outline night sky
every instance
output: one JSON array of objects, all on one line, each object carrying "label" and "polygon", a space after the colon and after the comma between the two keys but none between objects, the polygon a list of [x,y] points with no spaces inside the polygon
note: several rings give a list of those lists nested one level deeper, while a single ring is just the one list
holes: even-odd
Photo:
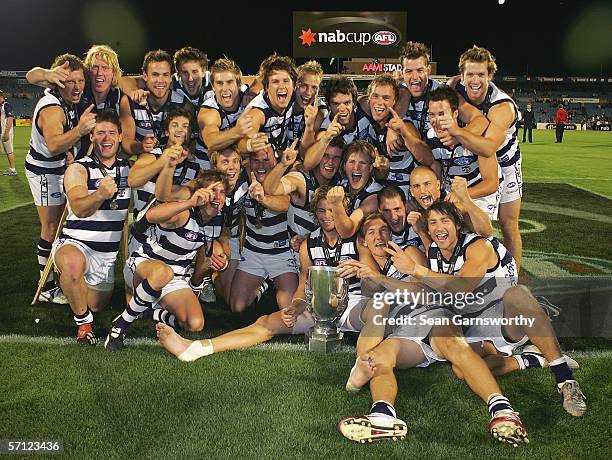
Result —
[{"label": "night sky", "polygon": [[[238,61],[245,73],[254,74],[260,61],[272,52],[292,55],[292,10],[322,11],[327,10],[407,10],[408,24],[408,39],[424,42],[433,47],[433,60],[438,62],[438,73],[455,74],[459,54],[475,43],[490,49],[496,57],[501,74],[563,76],[575,75],[612,76],[612,7],[609,2],[581,1],[506,0],[503,6],[496,0],[463,1],[373,2],[351,1],[310,1],[302,4],[255,2],[251,5],[261,5],[257,11],[238,8],[235,2],[206,2],[207,9],[202,8],[203,2],[174,1],[170,2],[119,0],[3,0],[0,27],[0,70],[26,70],[35,65],[49,66],[54,56],[66,51],[82,55],[93,42],[108,43],[118,51],[123,69],[129,72],[139,72],[143,54],[149,49],[162,48],[171,52],[188,44],[203,49],[212,61],[224,54]],[[320,59],[326,65],[329,59]]]}]

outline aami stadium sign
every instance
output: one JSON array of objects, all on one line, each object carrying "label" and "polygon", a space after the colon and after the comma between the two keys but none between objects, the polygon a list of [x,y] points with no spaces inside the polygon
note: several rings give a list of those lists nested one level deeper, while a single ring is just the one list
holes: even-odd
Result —
[{"label": "aami stadium sign", "polygon": [[346,12],[342,11],[328,12],[310,12],[300,11],[293,13],[293,56],[302,58],[321,57],[397,57],[405,40],[407,12]]}]

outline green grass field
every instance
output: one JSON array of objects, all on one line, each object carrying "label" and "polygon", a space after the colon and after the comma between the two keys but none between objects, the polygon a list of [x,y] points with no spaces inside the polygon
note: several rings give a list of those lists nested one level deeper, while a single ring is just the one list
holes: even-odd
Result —
[{"label": "green grass field", "polygon": [[[529,430],[531,445],[517,449],[495,444],[486,431],[486,408],[464,383],[454,378],[448,365],[398,372],[398,414],[409,423],[409,435],[404,442],[360,446],[344,440],[334,428],[340,417],[367,412],[370,402],[368,390],[351,397],[342,389],[354,359],[350,346],[342,353],[315,356],[304,351],[301,338],[278,338],[270,344],[243,351],[214,355],[190,364],[178,362],[155,343],[152,323],[138,322],[130,333],[136,338],[124,352],[110,355],[101,347],[86,350],[73,344],[74,327],[68,307],[47,304],[29,305],[38,277],[35,253],[39,224],[22,168],[30,129],[17,127],[16,148],[19,177],[0,177],[0,217],[4,226],[0,252],[0,277],[3,289],[0,307],[0,384],[5,396],[0,399],[0,439],[55,439],[63,441],[65,453],[71,458],[102,456],[112,458],[425,458],[463,457],[576,458],[608,458],[610,454],[612,341],[600,338],[562,339],[562,344],[582,365],[576,374],[588,399],[589,413],[581,419],[571,418],[561,407],[549,370],[519,372],[499,378],[504,393],[510,398]],[[611,133],[566,132],[563,145],[554,144],[554,132],[535,131],[535,144],[522,145],[525,186],[521,226],[524,240],[524,266],[527,277],[574,275],[612,276],[612,251],[608,239],[612,225]],[[252,322],[260,314],[273,309],[269,296],[245,316],[232,315],[223,305],[207,306],[205,332],[191,337],[208,337]],[[96,315],[96,334],[105,335],[111,318],[123,309],[123,283],[119,275],[111,309]]]}]

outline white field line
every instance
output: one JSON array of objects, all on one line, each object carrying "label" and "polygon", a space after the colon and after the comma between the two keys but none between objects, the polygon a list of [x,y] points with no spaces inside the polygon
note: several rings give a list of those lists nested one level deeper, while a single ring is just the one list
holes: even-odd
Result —
[{"label": "white field line", "polygon": [[612,217],[595,213],[567,208],[537,203],[525,202],[521,206],[522,210],[541,212],[543,213],[556,214],[599,222],[603,223],[612,224]]},{"label": "white field line", "polygon": [[524,175],[523,178],[528,180],[541,179],[567,180],[584,180],[601,181],[605,181],[607,182],[612,181],[612,178],[594,177],[572,176],[551,176],[529,175]]},{"label": "white field line", "polygon": [[7,208],[3,209],[0,210],[0,213],[6,212],[23,207],[31,205],[35,202],[31,201],[29,201],[29,202],[17,204]]},{"label": "white field line", "polygon": [[[6,343],[11,344],[37,344],[49,346],[77,346],[76,342],[74,337],[58,337],[42,336],[36,337],[14,334],[0,335],[0,344]],[[305,345],[298,343],[263,343],[248,349],[252,349],[266,351],[306,351]],[[586,358],[612,358],[612,349],[605,349],[601,350],[573,351],[565,350],[563,351],[573,357]],[[148,338],[128,338],[124,341],[127,347],[160,347],[159,341]],[[348,345],[341,345],[338,352],[351,354],[355,353],[355,347]],[[102,337],[98,346],[101,347],[104,337]]]}]

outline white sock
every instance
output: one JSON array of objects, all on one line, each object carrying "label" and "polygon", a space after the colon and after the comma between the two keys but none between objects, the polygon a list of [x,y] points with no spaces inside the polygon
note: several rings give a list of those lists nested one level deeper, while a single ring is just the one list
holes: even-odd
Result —
[{"label": "white sock", "polygon": [[551,367],[559,364],[566,363],[566,361],[565,356],[561,356],[561,357],[551,362],[549,362],[549,366]]},{"label": "white sock", "polygon": [[185,362],[191,362],[196,360],[203,356],[207,356],[213,354],[213,348],[212,343],[208,338],[207,340],[208,344],[203,346],[202,341],[197,340],[192,342],[187,349],[178,356],[178,359]]}]

